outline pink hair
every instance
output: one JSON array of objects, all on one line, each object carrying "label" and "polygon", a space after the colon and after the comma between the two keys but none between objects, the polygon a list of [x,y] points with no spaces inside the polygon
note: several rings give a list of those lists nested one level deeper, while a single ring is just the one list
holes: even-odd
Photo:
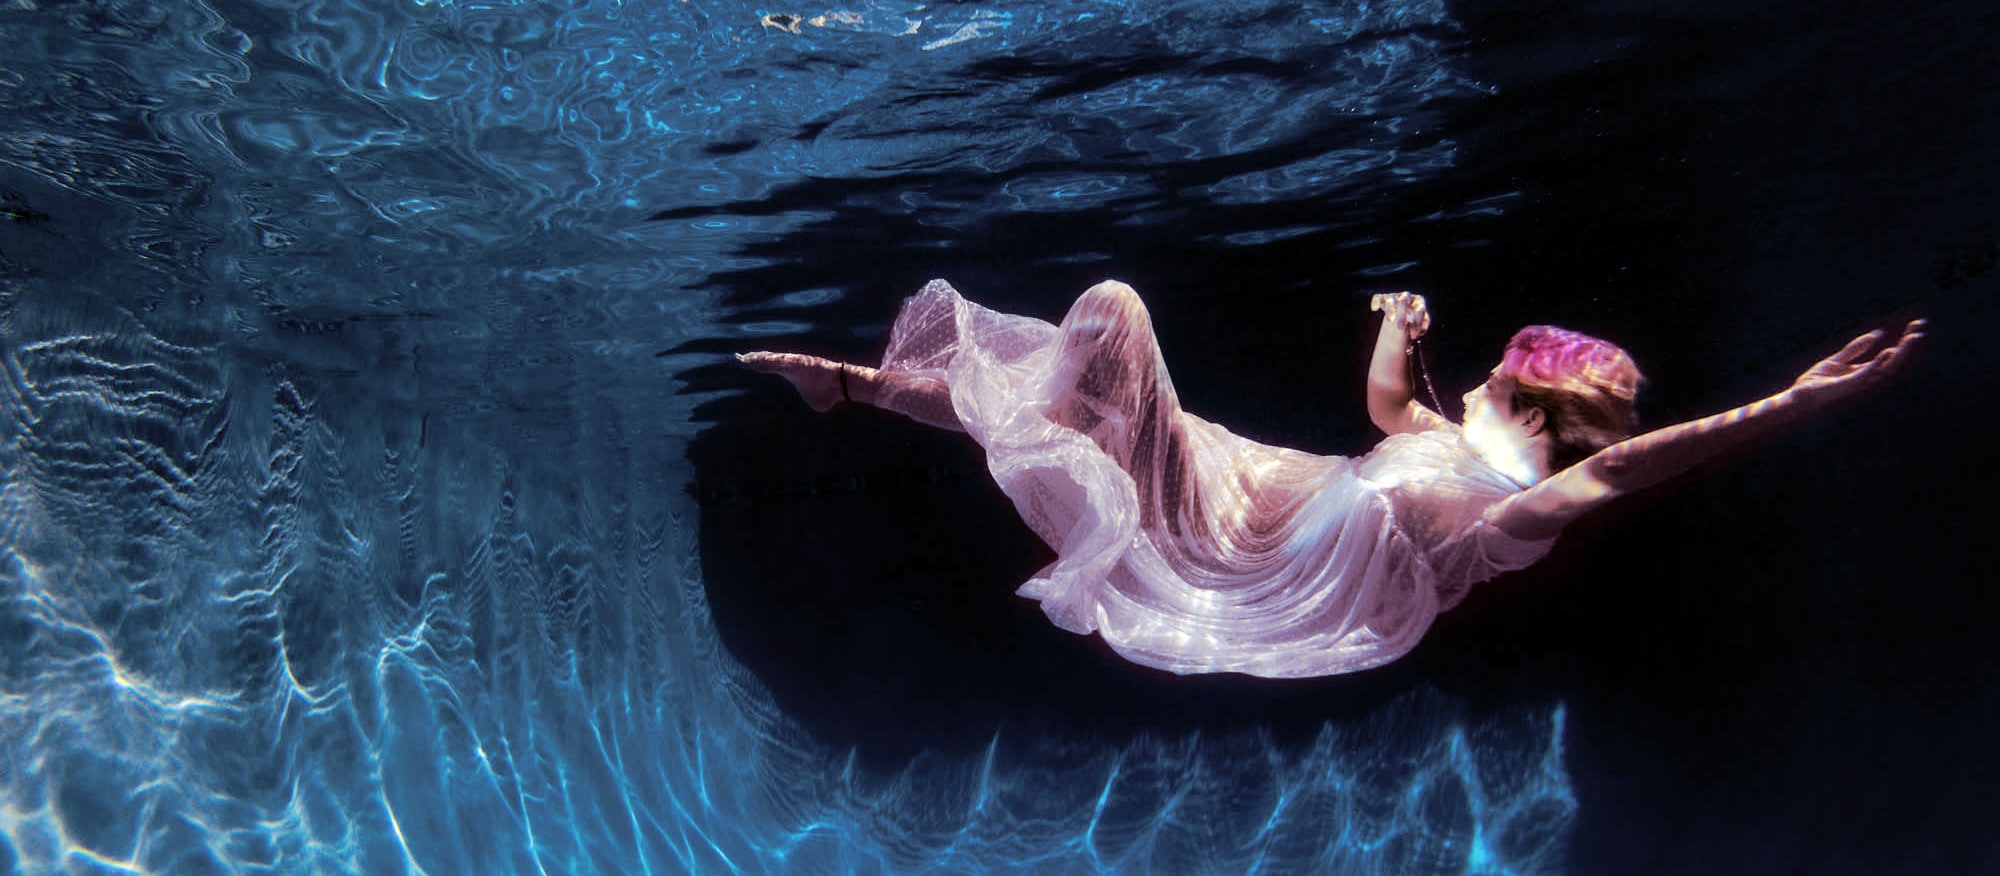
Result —
[{"label": "pink hair", "polygon": [[1644,378],[1629,353],[1615,344],[1581,333],[1550,326],[1528,326],[1509,341],[1497,373],[1514,384],[1512,403],[1517,410],[1526,404],[1544,411],[1558,446],[1553,462],[1559,468],[1632,435],[1637,426],[1635,395]]}]

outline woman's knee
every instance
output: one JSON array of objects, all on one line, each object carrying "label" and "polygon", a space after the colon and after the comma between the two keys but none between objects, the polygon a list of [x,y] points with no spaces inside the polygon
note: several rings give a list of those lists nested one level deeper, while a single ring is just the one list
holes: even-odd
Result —
[{"label": "woman's knee", "polygon": [[1070,331],[1094,338],[1115,327],[1150,331],[1150,317],[1143,302],[1136,291],[1129,285],[1115,280],[1107,280],[1090,287],[1078,298],[1064,322]]},{"label": "woman's knee", "polygon": [[1144,311],[1144,305],[1136,291],[1129,284],[1116,280],[1106,280],[1092,286],[1083,293],[1080,299],[1093,301],[1117,309],[1132,308]]}]

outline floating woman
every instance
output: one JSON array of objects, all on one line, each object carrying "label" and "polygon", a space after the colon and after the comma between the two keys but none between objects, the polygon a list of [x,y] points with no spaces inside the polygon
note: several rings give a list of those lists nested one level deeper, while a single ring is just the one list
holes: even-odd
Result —
[{"label": "floating woman", "polygon": [[1269,677],[1308,677],[1357,671],[1390,662],[1412,649],[1438,614],[1460,602],[1471,585],[1540,560],[1567,523],[1619,496],[1665,481],[1731,449],[1816,414],[1896,370],[1921,336],[1923,321],[1911,321],[1891,343],[1880,330],[1858,337],[1775,395],[1716,415],[1635,435],[1634,395],[1643,377],[1624,349],[1563,328],[1533,326],[1516,333],[1487,381],[1466,394],[1464,423],[1455,424],[1415,400],[1408,365],[1410,346],[1430,328],[1425,301],[1409,292],[1374,296],[1371,308],[1384,314],[1368,376],[1368,415],[1389,436],[1361,457],[1320,456],[1250,441],[1181,409],[1140,297],[1125,283],[1101,282],[1080,296],[1060,325],[982,308],[937,279],[904,302],[879,369],[797,354],[755,352],[738,356],[747,367],[785,376],[815,411],[849,401],[881,407],[940,428],[965,431],[984,448],[993,478],[1058,558],[1020,587],[1061,629],[1098,634],[1128,660],[1178,673],[1236,672]]}]

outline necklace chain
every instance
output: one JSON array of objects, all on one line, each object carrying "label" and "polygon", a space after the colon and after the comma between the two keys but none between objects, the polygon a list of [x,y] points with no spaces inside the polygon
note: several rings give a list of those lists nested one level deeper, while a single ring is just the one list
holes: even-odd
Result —
[{"label": "necklace chain", "polygon": [[1412,358],[1431,402],[1432,410],[1442,416],[1444,412],[1431,377],[1422,339],[1418,338],[1410,342],[1414,354]]}]

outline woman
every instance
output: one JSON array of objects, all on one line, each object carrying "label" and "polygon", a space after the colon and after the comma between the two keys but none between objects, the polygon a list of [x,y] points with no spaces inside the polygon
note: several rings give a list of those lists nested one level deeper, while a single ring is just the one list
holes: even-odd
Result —
[{"label": "woman", "polygon": [[1325,457],[1255,443],[1180,409],[1142,301],[1128,285],[1106,281],[1083,293],[1059,326],[981,308],[938,279],[904,303],[880,369],[800,355],[758,352],[738,357],[750,368],[786,376],[815,411],[849,400],[893,410],[934,426],[966,431],[985,448],[991,472],[1033,530],[1057,551],[1058,559],[1021,587],[1058,626],[1082,634],[1098,631],[1123,657],[1177,673],[1234,671],[1272,678],[1348,673],[1389,662],[1412,649],[1438,613],[1458,603],[1471,585],[1542,558],[1566,523],[1620,495],[1655,484],[1846,396],[1895,369],[1921,334],[1922,321],[1911,322],[1891,345],[1880,331],[1857,338],[1776,395],[1724,413],[1632,437],[1639,372],[1623,349],[1576,332],[1533,326],[1517,334],[1487,382],[1467,394],[1464,423],[1455,424],[1414,400],[1407,362],[1410,345],[1430,327],[1424,300],[1409,293],[1375,296],[1371,307],[1384,313],[1368,380],[1368,413],[1388,437],[1361,458]]}]

